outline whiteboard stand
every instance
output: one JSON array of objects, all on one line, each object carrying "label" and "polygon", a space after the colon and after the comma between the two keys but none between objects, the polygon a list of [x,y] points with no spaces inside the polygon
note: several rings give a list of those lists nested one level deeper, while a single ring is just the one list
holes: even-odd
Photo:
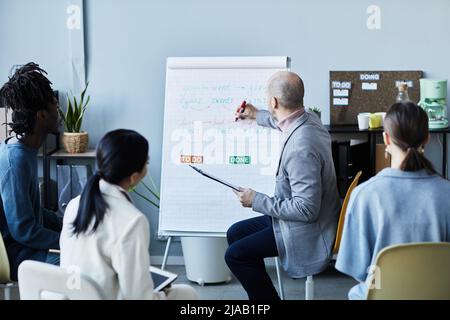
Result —
[{"label": "whiteboard stand", "polygon": [[167,262],[168,256],[169,251],[172,239],[171,235],[170,237],[169,235],[167,242],[165,251],[162,263],[161,269],[164,270]]}]

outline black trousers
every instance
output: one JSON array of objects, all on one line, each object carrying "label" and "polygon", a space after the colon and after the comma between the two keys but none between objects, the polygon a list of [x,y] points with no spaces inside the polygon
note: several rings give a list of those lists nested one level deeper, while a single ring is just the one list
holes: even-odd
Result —
[{"label": "black trousers", "polygon": [[229,268],[245,289],[250,300],[280,300],[279,296],[266,270],[263,258],[278,256],[278,253],[272,226],[272,221],[270,216],[262,216],[241,221],[234,224],[227,230],[227,238],[229,246],[225,254],[225,260]]}]

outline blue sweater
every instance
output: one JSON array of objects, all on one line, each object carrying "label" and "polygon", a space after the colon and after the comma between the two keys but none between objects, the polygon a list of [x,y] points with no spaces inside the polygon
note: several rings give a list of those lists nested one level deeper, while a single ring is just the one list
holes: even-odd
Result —
[{"label": "blue sweater", "polygon": [[40,202],[37,163],[37,150],[28,147],[20,143],[16,143],[6,140],[0,147],[0,229],[9,259],[12,279],[17,280],[17,268],[21,262],[28,259],[40,261],[46,261],[48,249],[59,249],[59,239],[62,226],[62,220],[56,214],[41,207]]},{"label": "blue sweater", "polygon": [[335,267],[340,271],[351,276],[361,282],[349,291],[349,299],[365,299],[367,294],[367,287],[365,283],[369,266],[374,265],[377,254],[385,247],[396,244],[415,242],[450,242],[450,182],[436,175],[430,175],[424,170],[409,172],[388,168],[383,170],[374,177],[359,186],[353,191],[348,205],[340,247]]}]

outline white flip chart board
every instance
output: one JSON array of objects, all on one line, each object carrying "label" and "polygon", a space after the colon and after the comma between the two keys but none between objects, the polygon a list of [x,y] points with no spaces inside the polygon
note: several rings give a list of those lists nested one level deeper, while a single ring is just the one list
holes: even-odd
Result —
[{"label": "white flip chart board", "polygon": [[260,127],[253,120],[235,121],[234,113],[244,100],[260,108],[267,109],[267,97],[266,88],[267,82],[274,73],[288,68],[288,57],[196,57],[194,58],[167,58],[162,165],[160,213],[158,234],[169,236],[205,235],[209,236],[223,235],[233,222],[260,215],[247,208],[243,208],[232,190],[197,173],[188,166],[193,165],[211,174],[238,186],[250,188],[273,196],[275,180],[274,174],[277,167],[281,145],[281,137],[277,130]]}]

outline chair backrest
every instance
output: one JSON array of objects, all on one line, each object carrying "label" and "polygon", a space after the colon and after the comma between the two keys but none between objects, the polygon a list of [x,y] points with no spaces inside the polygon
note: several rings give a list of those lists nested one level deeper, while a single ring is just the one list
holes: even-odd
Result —
[{"label": "chair backrest", "polygon": [[41,262],[26,260],[20,264],[18,272],[18,280],[21,300],[100,300],[104,298],[101,288],[91,279],[82,274],[75,268],[72,270]]},{"label": "chair backrest", "polygon": [[10,270],[9,261],[5,246],[3,240],[1,232],[0,233],[0,283],[6,283],[11,282],[10,275]]},{"label": "chair backrest", "polygon": [[341,240],[343,228],[344,227],[345,217],[350,196],[353,190],[357,185],[362,174],[362,171],[359,171],[354,178],[347,191],[341,208],[338,224],[335,241],[333,249],[333,253],[336,254],[338,252]]},{"label": "chair backrest", "polygon": [[376,258],[375,267],[369,275],[369,279],[367,283],[371,284],[368,291],[367,299],[374,300],[426,300],[431,299],[436,300],[441,299],[450,300],[450,243],[446,242],[429,242],[427,243],[412,243],[388,246],[379,252]]}]

